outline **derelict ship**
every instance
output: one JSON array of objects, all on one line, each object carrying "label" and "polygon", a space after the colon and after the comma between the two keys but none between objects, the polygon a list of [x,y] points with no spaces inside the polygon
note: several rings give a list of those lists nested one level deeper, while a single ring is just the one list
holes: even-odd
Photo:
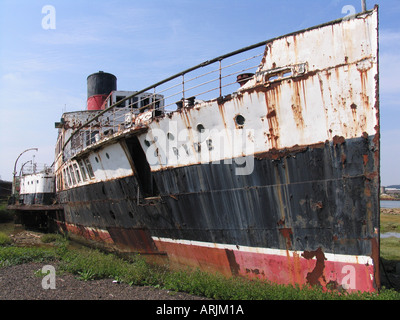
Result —
[{"label": "derelict ship", "polygon": [[58,212],[55,219],[60,230],[108,249],[124,252],[139,252],[150,260],[175,266],[189,266],[227,275],[256,277],[283,284],[318,285],[324,287],[343,287],[350,290],[373,291],[379,288],[379,164],[378,11],[377,7],[369,11],[253,45],[205,62],[139,91],[117,91],[117,77],[104,71],[89,75],[87,110],[64,113],[56,126],[58,130],[55,165],[57,199],[64,209]]}]

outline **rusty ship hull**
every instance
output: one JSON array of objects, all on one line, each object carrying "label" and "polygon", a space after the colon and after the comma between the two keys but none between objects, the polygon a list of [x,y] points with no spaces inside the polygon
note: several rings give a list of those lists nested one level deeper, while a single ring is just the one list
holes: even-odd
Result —
[{"label": "rusty ship hull", "polygon": [[[378,7],[370,11],[284,36],[215,59],[190,69],[144,90],[128,94],[118,100],[112,92],[93,92],[104,97],[98,105],[85,112],[64,114],[59,127],[56,164],[57,198],[64,208],[55,218],[61,230],[109,249],[124,252],[138,252],[155,262],[168,263],[174,267],[189,266],[227,275],[255,277],[282,284],[317,285],[326,288],[343,288],[351,290],[373,291],[379,288],[379,144]],[[203,100],[187,99],[190,85],[183,81],[182,98],[176,111],[166,112],[167,100],[164,92],[153,93],[166,82],[181,78],[215,63],[217,67],[217,97]],[[222,95],[223,68],[220,62],[258,47],[263,49],[254,73],[240,74],[240,88],[230,94]],[[111,123],[117,112],[122,112],[123,121]],[[138,105],[138,98],[146,102]]]}]

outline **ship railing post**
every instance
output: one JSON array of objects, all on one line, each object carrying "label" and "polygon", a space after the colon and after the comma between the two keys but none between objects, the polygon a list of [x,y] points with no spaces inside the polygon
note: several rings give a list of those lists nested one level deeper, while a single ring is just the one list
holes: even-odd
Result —
[{"label": "ship railing post", "polygon": [[156,115],[156,87],[154,87],[152,101],[152,118],[154,119]]},{"label": "ship railing post", "polygon": [[183,108],[185,105],[185,82],[184,78],[185,74],[183,72],[182,77],[182,94]]},{"label": "ship railing post", "polygon": [[219,97],[222,97],[222,60],[219,60]]},{"label": "ship railing post", "polygon": [[116,127],[115,123],[116,125],[115,118],[115,106],[113,109],[113,118],[112,127],[112,131],[114,132],[116,131]]}]

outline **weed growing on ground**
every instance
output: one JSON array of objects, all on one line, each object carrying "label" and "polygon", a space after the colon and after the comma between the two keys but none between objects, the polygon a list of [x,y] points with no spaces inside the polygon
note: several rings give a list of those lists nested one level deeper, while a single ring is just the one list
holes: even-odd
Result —
[{"label": "weed growing on ground", "polygon": [[10,245],[12,242],[9,236],[2,232],[0,232],[0,246]]}]

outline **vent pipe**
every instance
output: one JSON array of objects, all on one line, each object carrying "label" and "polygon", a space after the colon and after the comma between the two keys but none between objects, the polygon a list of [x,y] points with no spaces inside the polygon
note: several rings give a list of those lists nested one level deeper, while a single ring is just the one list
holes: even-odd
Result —
[{"label": "vent pipe", "polygon": [[366,0],[362,0],[362,12],[363,12],[367,11]]}]

